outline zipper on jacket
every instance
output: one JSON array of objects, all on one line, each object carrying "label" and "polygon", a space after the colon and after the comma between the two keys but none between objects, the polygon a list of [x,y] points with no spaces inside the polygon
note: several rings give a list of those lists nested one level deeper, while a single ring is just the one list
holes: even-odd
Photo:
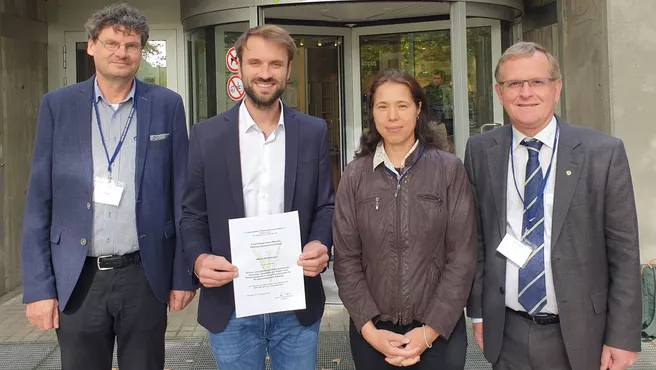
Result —
[{"label": "zipper on jacket", "polygon": [[378,210],[379,210],[379,206],[380,198],[378,195],[375,199],[375,209]]},{"label": "zipper on jacket", "polygon": [[400,219],[401,215],[400,206],[400,201],[398,196],[401,189],[401,182],[411,169],[423,155],[425,148],[421,146],[418,154],[414,161],[405,170],[402,174],[398,175],[392,171],[386,168],[388,172],[397,182],[394,196],[396,200],[397,215],[396,220],[396,241],[399,253],[398,260],[398,290],[397,294],[398,304],[397,310],[398,322],[401,323],[402,321],[401,293],[402,291],[401,287],[402,283],[402,247],[400,241]]},{"label": "zipper on jacket", "polygon": [[398,283],[397,281],[398,291],[397,293],[398,297],[398,320],[397,325],[402,325],[402,314],[401,295],[402,291],[401,287],[402,283],[402,260],[403,256],[402,247],[400,241],[400,218],[401,214],[400,207],[400,199],[398,195],[401,185],[401,181],[404,176],[399,176],[397,180],[397,185],[395,194],[396,202],[397,215],[396,220],[396,241],[398,249],[398,263],[397,267]]}]

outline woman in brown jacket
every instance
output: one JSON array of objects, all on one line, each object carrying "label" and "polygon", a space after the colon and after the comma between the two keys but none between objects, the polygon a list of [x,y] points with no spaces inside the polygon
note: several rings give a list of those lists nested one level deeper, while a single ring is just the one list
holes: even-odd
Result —
[{"label": "woman in brown jacket", "polygon": [[407,73],[396,70],[389,70],[380,74],[372,85],[369,96],[368,130],[361,138],[359,153],[345,170],[336,195],[334,225],[335,274],[340,296],[351,317],[350,331],[351,349],[357,369],[382,369],[404,366],[420,369],[464,369],[467,341],[463,311],[472,284],[475,268],[476,241],[475,210],[468,179],[463,165],[457,157],[439,149],[442,145],[428,125],[428,106],[423,91],[417,81]]}]

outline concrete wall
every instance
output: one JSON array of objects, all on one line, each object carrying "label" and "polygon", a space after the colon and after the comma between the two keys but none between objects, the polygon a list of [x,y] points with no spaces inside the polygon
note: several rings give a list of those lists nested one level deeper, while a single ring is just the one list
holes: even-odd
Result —
[{"label": "concrete wall", "polygon": [[656,14],[656,1],[632,0],[607,0],[606,10],[608,15],[608,42],[610,77],[610,109],[611,127],[613,135],[623,139],[629,156],[638,206],[638,212],[640,227],[642,258],[645,262],[652,258],[656,258],[656,194],[653,190],[656,183],[656,78],[656,26],[653,19]]},{"label": "concrete wall", "polygon": [[16,287],[21,284],[20,263],[20,253],[23,209],[28,178],[39,103],[42,95],[47,91],[47,31],[45,11],[45,0],[26,0],[22,1],[0,0],[0,216],[0,295]]},{"label": "concrete wall", "polygon": [[591,0],[587,1],[561,0],[562,21],[561,30],[563,34],[563,57],[561,61],[565,70],[564,81],[567,99],[566,104],[566,117],[571,122],[593,128],[608,134],[612,134],[611,125],[611,107],[609,69],[608,13],[606,7],[607,0]]},{"label": "concrete wall", "polygon": [[656,2],[640,0],[593,0],[587,1],[559,0],[562,19],[567,117],[571,122],[594,128],[622,139],[625,144],[632,172],[638,212],[641,249],[641,258],[644,262],[656,257],[656,195],[653,190],[656,179],[656,126],[654,122],[656,115],[656,71],[653,64],[656,59],[656,27],[653,22],[653,17],[656,12]]}]

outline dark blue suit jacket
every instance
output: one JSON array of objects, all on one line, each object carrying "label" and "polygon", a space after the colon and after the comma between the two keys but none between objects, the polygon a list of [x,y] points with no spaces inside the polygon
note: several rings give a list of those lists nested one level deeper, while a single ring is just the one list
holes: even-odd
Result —
[{"label": "dark blue suit jacket", "polygon": [[[182,218],[180,228],[185,252],[192,265],[201,254],[206,253],[222,256],[231,261],[228,219],[245,217],[240,158],[239,137],[239,103],[233,109],[193,126],[191,133],[187,183],[183,198]],[[306,115],[284,106],[283,111],[284,116],[286,149],[284,191],[284,212],[297,210],[299,214],[302,246],[315,239],[332,249],[332,219],[334,211],[334,193],[329,154],[326,122],[320,119]],[[213,333],[222,331],[234,309],[233,283],[217,288],[201,288],[198,318],[199,323]],[[311,278],[305,277],[306,309],[295,312],[301,324],[307,326],[320,319],[323,313],[325,298],[321,276]]]},{"label": "dark blue suit jacket", "polygon": [[[92,98],[95,76],[87,81],[48,93],[43,97],[40,108],[24,216],[22,252],[23,293],[25,303],[57,297],[61,311],[65,308],[80,275],[92,237],[93,223],[93,160],[91,148],[92,120]],[[137,139],[135,171],[135,205],[139,247],[146,276],[157,298],[163,302],[168,302],[170,289],[191,290],[195,289],[189,265],[184,256],[176,229],[180,216],[180,206],[185,179],[188,142],[183,103],[179,95],[165,88],[143,83],[136,80],[137,117]],[[150,142],[150,135],[170,133],[167,139]]]}]

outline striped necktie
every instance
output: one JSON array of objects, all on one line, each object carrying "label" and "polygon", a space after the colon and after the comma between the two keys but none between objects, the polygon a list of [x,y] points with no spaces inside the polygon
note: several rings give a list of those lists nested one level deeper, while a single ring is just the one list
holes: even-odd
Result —
[{"label": "striped necktie", "polygon": [[540,189],[543,181],[543,175],[539,160],[539,154],[543,143],[538,140],[528,138],[523,140],[521,144],[527,147],[529,156],[526,168],[526,175],[524,191],[524,208],[522,230],[522,241],[536,248],[524,268],[519,270],[519,277],[518,296],[519,302],[530,315],[534,315],[540,312],[547,302],[546,293],[546,283],[544,259],[544,212],[543,193]]}]

